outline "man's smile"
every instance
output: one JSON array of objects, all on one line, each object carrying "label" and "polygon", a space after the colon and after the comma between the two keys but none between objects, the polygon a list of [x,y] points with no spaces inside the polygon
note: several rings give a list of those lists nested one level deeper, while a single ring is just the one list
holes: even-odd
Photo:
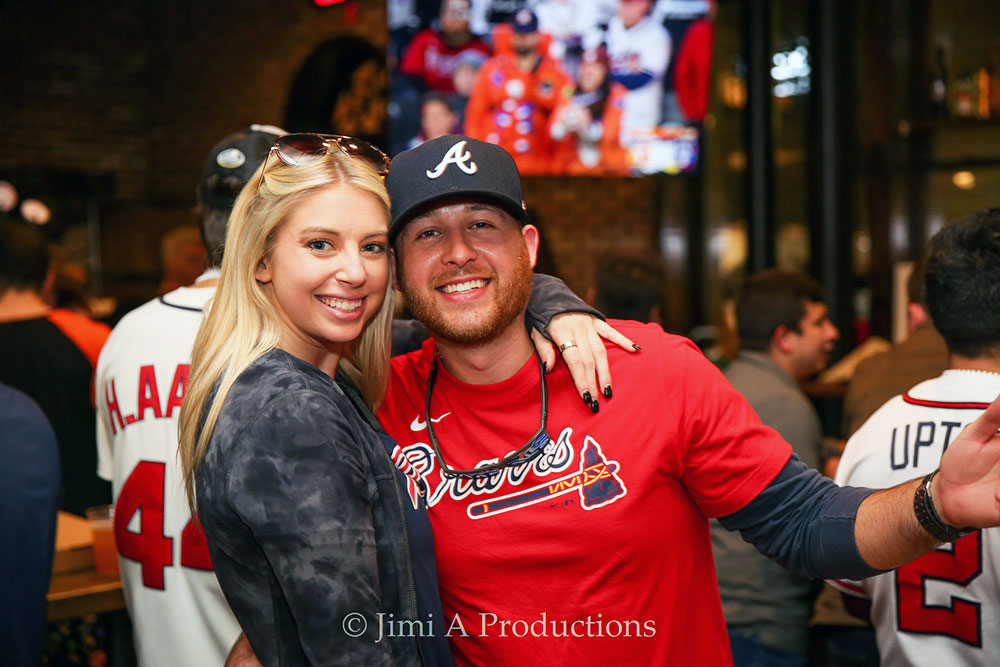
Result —
[{"label": "man's smile", "polygon": [[492,281],[489,279],[472,279],[459,282],[454,282],[438,287],[437,290],[445,294],[466,294],[484,287]]}]

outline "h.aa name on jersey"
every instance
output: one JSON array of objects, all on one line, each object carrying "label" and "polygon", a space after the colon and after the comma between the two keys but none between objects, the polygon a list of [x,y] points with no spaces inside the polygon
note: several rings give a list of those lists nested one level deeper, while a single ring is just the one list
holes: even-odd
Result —
[{"label": "h.aa name on jersey", "polygon": [[[136,379],[138,389],[136,393],[137,399],[134,412],[130,411],[133,406],[120,405],[116,385],[116,378],[109,378],[103,389],[103,399],[106,403],[108,418],[113,434],[147,418],[172,418],[175,409],[179,410],[185,394],[190,368],[190,364],[178,364],[173,372],[169,387],[161,398],[156,372],[154,365],[141,365]],[[127,378],[120,378],[122,382],[132,380]]]}]

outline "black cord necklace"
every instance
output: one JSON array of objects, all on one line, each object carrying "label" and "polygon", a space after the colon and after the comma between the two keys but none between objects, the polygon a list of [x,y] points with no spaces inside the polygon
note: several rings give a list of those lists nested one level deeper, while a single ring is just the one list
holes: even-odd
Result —
[{"label": "black cord necklace", "polygon": [[539,429],[529,441],[518,449],[496,462],[482,464],[470,470],[459,470],[449,467],[444,461],[430,414],[431,398],[438,370],[438,356],[435,354],[429,374],[425,404],[425,418],[430,442],[441,467],[442,476],[447,477],[480,478],[498,474],[502,469],[531,461],[542,452],[545,446],[552,441],[546,431],[547,419],[547,390],[544,366],[536,350],[535,355],[538,365],[541,390],[541,412]]}]

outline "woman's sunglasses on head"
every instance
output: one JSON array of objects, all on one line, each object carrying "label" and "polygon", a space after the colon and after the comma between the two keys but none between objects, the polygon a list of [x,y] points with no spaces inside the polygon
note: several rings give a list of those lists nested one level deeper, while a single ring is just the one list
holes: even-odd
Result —
[{"label": "woman's sunglasses on head", "polygon": [[281,161],[290,166],[299,166],[310,158],[324,155],[335,147],[352,158],[358,158],[368,161],[382,177],[388,174],[390,159],[384,152],[365,140],[341,135],[306,133],[295,133],[282,136],[277,139],[265,159],[258,188],[260,187],[267,164],[272,154],[276,154]]}]

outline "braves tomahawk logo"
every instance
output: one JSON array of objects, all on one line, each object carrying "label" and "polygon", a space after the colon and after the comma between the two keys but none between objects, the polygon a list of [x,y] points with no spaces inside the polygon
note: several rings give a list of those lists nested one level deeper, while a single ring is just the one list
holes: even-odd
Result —
[{"label": "braves tomahawk logo", "polygon": [[471,160],[471,152],[465,149],[467,142],[465,139],[454,144],[446,153],[439,163],[435,166],[433,170],[426,170],[426,176],[430,179],[436,179],[443,175],[448,166],[453,164],[457,166],[460,170],[469,175],[475,174],[478,169],[477,164]]},{"label": "braves tomahawk logo", "polygon": [[579,470],[542,485],[495,499],[470,504],[466,511],[469,517],[475,519],[514,510],[574,491],[578,491],[584,510],[591,510],[607,505],[626,493],[625,485],[617,474],[619,467],[618,461],[608,461],[598,443],[587,435]]},{"label": "braves tomahawk logo", "polygon": [[[455,500],[461,500],[473,495],[492,495],[504,485],[521,486],[529,472],[537,476],[544,477],[569,470],[574,460],[574,448],[570,440],[573,428],[566,428],[555,441],[546,446],[542,455],[532,461],[505,469],[493,476],[473,479],[440,477],[440,473],[433,475],[437,485],[429,479],[436,466],[433,451],[424,443],[416,443],[405,448],[397,447],[393,454],[394,461],[408,478],[408,490],[415,507],[420,496],[426,498],[427,506],[432,507],[448,495]],[[524,508],[572,492],[578,493],[583,509],[590,510],[600,508],[616,501],[627,493],[626,485],[619,475],[620,463],[606,457],[599,443],[588,435],[585,439],[578,468],[555,479],[520,491],[471,503],[467,508],[467,515],[474,520]]]}]

